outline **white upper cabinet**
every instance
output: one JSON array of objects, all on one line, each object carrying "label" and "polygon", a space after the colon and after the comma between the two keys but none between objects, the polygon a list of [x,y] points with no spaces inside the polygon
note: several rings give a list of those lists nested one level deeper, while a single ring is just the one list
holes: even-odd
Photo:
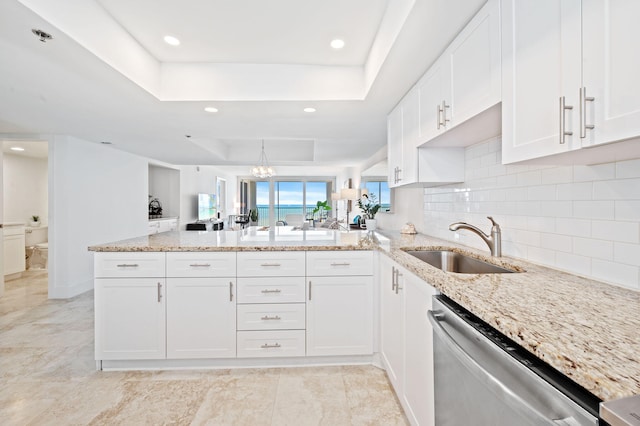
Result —
[{"label": "white upper cabinet", "polygon": [[[448,137],[445,144],[466,145],[481,141],[477,136],[479,134],[486,138],[497,135],[500,129],[487,119],[482,122],[470,122],[469,120],[501,102],[500,12],[498,0],[490,0],[458,35],[443,54],[425,74],[418,84],[420,109],[420,145],[446,134],[450,130],[462,124],[481,127],[465,133],[457,133],[450,142]],[[462,134],[465,140],[459,140]]]},{"label": "white upper cabinet", "polygon": [[584,94],[581,129],[583,135],[582,146],[589,146],[636,137],[640,135],[640,80],[637,75],[640,68],[640,56],[638,52],[640,45],[640,27],[637,22],[640,15],[640,3],[636,0],[583,0],[583,86]]},{"label": "white upper cabinet", "polygon": [[419,95],[417,89],[415,88],[408,93],[388,116],[388,144],[389,186],[392,187],[416,183],[418,179],[418,160],[416,155],[416,151],[419,139]]},{"label": "white upper cabinet", "polygon": [[[634,18],[640,15],[640,3],[630,0],[502,0],[503,130],[503,163],[531,160],[548,163],[567,162],[589,164],[637,157],[640,150],[637,143],[633,148],[616,150],[609,147],[596,150],[575,151],[584,148],[640,136],[640,83],[635,75],[640,67],[640,58],[636,53],[640,40],[640,32]],[[549,157],[567,153],[561,157]]]},{"label": "white upper cabinet", "polygon": [[580,144],[577,128],[578,90],[580,82],[580,0],[502,0],[502,52],[503,74],[502,104],[503,114],[503,162],[507,163],[559,153],[579,148]]},{"label": "white upper cabinet", "polygon": [[402,145],[403,141],[402,132],[402,105],[400,104],[388,115],[387,122],[388,157],[389,174],[388,179],[389,187],[394,187],[399,186],[399,173],[401,173],[403,149]]}]

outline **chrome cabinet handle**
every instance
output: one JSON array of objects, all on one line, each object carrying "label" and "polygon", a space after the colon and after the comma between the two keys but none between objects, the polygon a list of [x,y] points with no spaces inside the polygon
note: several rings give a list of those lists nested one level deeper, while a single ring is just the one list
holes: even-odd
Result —
[{"label": "chrome cabinet handle", "polygon": [[580,92],[580,101],[579,105],[580,109],[580,138],[586,138],[586,130],[593,130],[595,126],[592,124],[586,124],[586,102],[594,102],[596,98],[586,96],[586,87],[581,87]]},{"label": "chrome cabinet handle", "polygon": [[264,289],[260,292],[264,294],[275,293],[281,293],[281,290],[279,289]]},{"label": "chrome cabinet handle", "polygon": [[261,316],[261,320],[281,320],[281,317],[277,315],[273,316],[270,316],[266,315],[262,317]]},{"label": "chrome cabinet handle", "polygon": [[308,296],[308,300],[311,300],[312,298],[312,281],[309,281]]},{"label": "chrome cabinet handle", "polygon": [[282,265],[279,263],[263,263],[259,265],[265,267],[277,267]]},{"label": "chrome cabinet handle", "polygon": [[233,300],[233,283],[231,280],[229,283],[229,296],[231,303]]},{"label": "chrome cabinet handle", "polygon": [[437,130],[439,130],[443,125],[441,119],[441,114],[442,112],[441,105],[438,104],[437,107]]},{"label": "chrome cabinet handle", "polygon": [[560,139],[559,144],[565,144],[565,137],[573,135],[573,131],[566,131],[566,113],[565,115],[566,110],[572,110],[573,106],[566,105],[565,97],[563,96],[559,97],[560,108],[559,106],[560,120],[560,124],[559,133]]},{"label": "chrome cabinet handle", "polygon": [[350,263],[348,262],[343,262],[339,263],[337,262],[333,262],[335,263],[331,263],[330,266],[350,266]]},{"label": "chrome cabinet handle", "polygon": [[401,274],[399,269],[395,269],[395,293],[398,294],[400,289],[401,291],[402,289],[403,288],[399,287],[399,277],[403,275],[404,274]]},{"label": "chrome cabinet handle", "polygon": [[442,126],[446,128],[447,124],[450,120],[451,119],[446,118],[446,109],[451,107],[449,106],[451,105],[447,105],[445,100],[443,100],[442,103],[442,110],[441,108],[442,114]]},{"label": "chrome cabinet handle", "polygon": [[396,281],[396,269],[393,265],[392,267],[392,283],[391,290],[394,291],[397,284]]},{"label": "chrome cabinet handle", "polygon": [[193,264],[188,265],[191,267],[209,267],[212,265],[208,263],[202,264],[195,263]]},{"label": "chrome cabinet handle", "polygon": [[116,266],[119,268],[126,268],[133,267],[137,267],[140,265],[138,264],[117,264]]},{"label": "chrome cabinet handle", "polygon": [[162,286],[160,282],[158,282],[157,285],[157,302],[161,304],[162,294],[161,290]]},{"label": "chrome cabinet handle", "polygon": [[262,345],[261,346],[262,349],[275,348],[279,348],[282,346],[278,343],[274,343],[276,344],[271,345],[267,343],[266,343]]},{"label": "chrome cabinet handle", "polygon": [[400,177],[402,170],[402,169],[398,167],[397,174],[398,172],[397,182],[395,183],[402,181],[402,178]]}]

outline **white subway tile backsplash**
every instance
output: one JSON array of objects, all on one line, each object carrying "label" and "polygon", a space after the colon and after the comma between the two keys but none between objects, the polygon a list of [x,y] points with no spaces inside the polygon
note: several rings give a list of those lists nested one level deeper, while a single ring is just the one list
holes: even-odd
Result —
[{"label": "white subway tile backsplash", "polygon": [[592,261],[592,275],[597,279],[631,288],[637,289],[639,288],[638,284],[640,272],[640,268],[634,266],[594,259]]},{"label": "white subway tile backsplash", "polygon": [[594,181],[598,181],[615,178],[615,163],[609,163],[590,166],[574,165],[573,176],[574,174],[573,182]]},{"label": "white subway tile backsplash", "polygon": [[573,239],[573,253],[578,255],[606,260],[613,260],[614,247],[613,242],[595,239],[575,237]]},{"label": "white subway tile backsplash", "polygon": [[583,183],[573,183],[561,184],[557,185],[557,200],[591,200],[593,195],[593,182],[585,182]]},{"label": "white subway tile backsplash", "polygon": [[465,183],[424,189],[424,229],[428,234],[485,250],[487,245],[477,236],[467,232],[455,233],[448,231],[449,224],[458,221],[470,222],[489,233],[490,226],[485,216],[491,215],[501,224],[503,237],[503,254],[520,258],[589,277],[640,289],[640,160],[585,166],[549,166],[513,164],[501,165],[501,146],[499,138],[465,148]]},{"label": "white subway tile backsplash", "polygon": [[573,201],[573,217],[589,219],[614,219],[615,213],[615,203],[612,201]]},{"label": "white subway tile backsplash", "polygon": [[594,182],[593,193],[593,198],[603,200],[640,200],[640,179],[622,179],[620,180],[612,180],[608,181]]},{"label": "white subway tile backsplash", "polygon": [[616,242],[614,245],[614,261],[620,263],[637,266],[640,266],[640,244],[632,244]]},{"label": "white subway tile backsplash", "polygon": [[640,221],[640,200],[624,200],[620,201],[615,201],[615,220],[626,221]]},{"label": "white subway tile backsplash", "polygon": [[585,219],[579,219],[575,218],[551,218],[555,219],[556,227],[556,232],[566,235],[572,236],[585,237],[591,237],[591,220]]},{"label": "white subway tile backsplash", "polygon": [[628,222],[604,221],[594,220],[592,223],[592,237],[604,240],[634,243],[640,243],[640,223]]},{"label": "white subway tile backsplash", "polygon": [[635,160],[622,161],[616,163],[616,178],[620,179],[627,178],[640,177],[640,159],[633,159]]}]

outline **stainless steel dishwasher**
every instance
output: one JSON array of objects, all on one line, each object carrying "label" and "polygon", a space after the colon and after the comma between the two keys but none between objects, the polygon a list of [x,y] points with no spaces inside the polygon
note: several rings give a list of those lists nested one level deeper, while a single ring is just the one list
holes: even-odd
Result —
[{"label": "stainless steel dishwasher", "polygon": [[543,362],[443,295],[436,295],[433,302],[433,310],[428,313],[429,319],[433,326],[435,385],[435,426],[459,426],[463,425],[490,426],[562,425],[567,426],[598,425],[598,398],[565,377],[555,369]]}]

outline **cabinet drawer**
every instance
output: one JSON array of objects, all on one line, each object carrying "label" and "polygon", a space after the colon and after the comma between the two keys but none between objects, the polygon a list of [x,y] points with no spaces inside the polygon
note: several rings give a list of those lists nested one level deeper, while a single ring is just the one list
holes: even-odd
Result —
[{"label": "cabinet drawer", "polygon": [[237,331],[237,358],[243,358],[276,357],[282,357],[305,356],[305,330],[288,330],[284,331]]},{"label": "cabinet drawer", "polygon": [[334,276],[357,275],[372,275],[373,267],[373,251],[317,251],[307,253],[306,267],[308,276]]},{"label": "cabinet drawer", "polygon": [[94,271],[95,277],[112,277],[116,278],[121,277],[165,277],[165,253],[161,252],[98,252],[94,254]]},{"label": "cabinet drawer", "polygon": [[305,276],[305,252],[287,251],[284,252],[239,252],[237,255],[237,271],[239,277],[261,277],[284,276]]},{"label": "cabinet drawer", "polygon": [[236,273],[236,252],[169,252],[167,255],[167,277],[235,277]]},{"label": "cabinet drawer", "polygon": [[238,278],[238,295],[237,300],[239,304],[266,303],[284,303],[305,302],[306,289],[304,277],[269,277],[267,278]]},{"label": "cabinet drawer", "polygon": [[305,330],[305,303],[295,303],[293,304],[267,304],[237,305],[237,330]]}]

